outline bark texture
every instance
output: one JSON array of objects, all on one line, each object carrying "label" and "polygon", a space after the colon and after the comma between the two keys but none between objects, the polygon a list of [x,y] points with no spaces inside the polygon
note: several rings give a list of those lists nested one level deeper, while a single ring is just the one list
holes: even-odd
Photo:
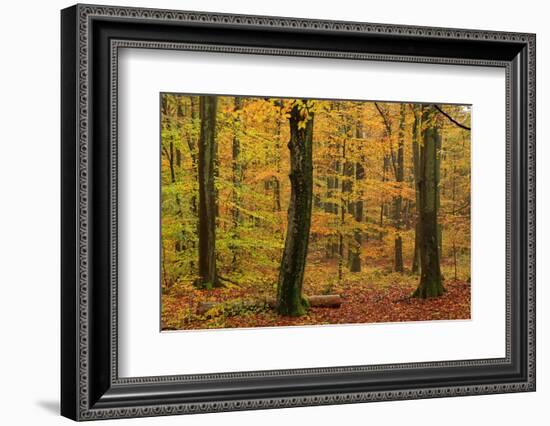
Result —
[{"label": "bark texture", "polygon": [[307,307],[307,301],[302,295],[302,287],[307,255],[311,218],[313,186],[312,150],[313,134],[313,113],[306,110],[306,101],[295,102],[291,109],[289,118],[290,138],[288,145],[290,153],[290,175],[291,191],[288,212],[288,227],[278,280],[277,299],[277,310],[281,315],[298,316],[305,314]]},{"label": "bark texture", "polygon": [[419,191],[420,201],[419,215],[420,219],[420,242],[421,276],[419,285],[412,297],[424,298],[441,296],[445,290],[443,286],[440,265],[439,235],[438,228],[438,192],[439,180],[438,165],[439,157],[438,148],[441,143],[440,132],[435,117],[435,110],[434,106],[424,107],[422,119],[424,124],[423,137],[423,144],[421,151]]},{"label": "bark texture", "polygon": [[[412,131],[412,145],[413,167],[415,194],[415,204],[418,213],[420,204],[419,186],[420,178],[420,143],[422,135],[421,132],[422,123],[421,119],[422,109],[421,105],[413,105],[414,119]],[[418,273],[420,269],[420,233],[419,214],[416,215],[415,231],[414,250],[411,271],[414,273]]]},{"label": "bark texture", "polygon": [[215,184],[216,140],[215,136],[216,124],[217,96],[200,96],[200,129],[198,166],[199,178],[199,277],[197,285],[202,288],[210,288],[220,286],[216,265],[216,250],[215,246],[216,238],[216,197]]},{"label": "bark texture", "polygon": [[[394,245],[394,271],[402,273],[404,271],[403,262],[402,237],[400,233],[402,225],[402,196],[400,195],[394,197],[393,204],[394,211],[393,212],[394,226],[396,230]],[[396,182],[400,189],[404,179],[404,160],[405,118],[405,104],[403,103],[400,108],[400,115],[398,139],[397,160],[395,170]]]}]

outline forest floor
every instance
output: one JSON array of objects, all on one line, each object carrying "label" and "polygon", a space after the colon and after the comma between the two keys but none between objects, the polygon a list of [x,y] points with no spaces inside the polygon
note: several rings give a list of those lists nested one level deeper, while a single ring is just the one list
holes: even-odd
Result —
[{"label": "forest floor", "polygon": [[[297,317],[286,317],[278,315],[275,310],[262,303],[249,303],[275,297],[276,287],[272,285],[245,284],[235,285],[228,282],[227,286],[210,290],[199,290],[188,284],[177,285],[162,296],[162,330],[229,328],[269,327],[278,326],[338,324],[470,319],[471,300],[470,283],[466,280],[448,278],[443,282],[446,290],[443,296],[424,300],[409,297],[417,287],[419,276],[408,273],[401,274],[388,272],[381,272],[379,268],[365,269],[359,274],[346,273],[338,283],[327,283],[324,279],[323,268],[315,267],[315,273],[306,271],[304,295],[339,294],[343,300],[340,308],[310,308],[305,316]],[[200,302],[217,302],[216,307],[201,315],[196,312]],[[453,277],[452,267],[443,265],[442,269],[444,276]]]}]

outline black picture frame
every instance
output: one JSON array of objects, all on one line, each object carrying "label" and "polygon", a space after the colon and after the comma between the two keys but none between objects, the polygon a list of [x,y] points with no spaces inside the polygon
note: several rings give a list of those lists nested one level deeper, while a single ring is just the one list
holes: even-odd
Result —
[{"label": "black picture frame", "polygon": [[[62,184],[61,383],[61,414],[75,420],[83,420],[286,407],[528,391],[535,391],[535,34],[313,20],[89,5],[76,5],[61,11]],[[506,178],[506,322],[506,354],[505,358],[368,366],[329,366],[325,368],[177,376],[119,378],[117,371],[117,333],[116,108],[116,49],[124,46],[166,49],[184,48],[270,55],[287,55],[500,67],[506,69],[507,151]]]}]

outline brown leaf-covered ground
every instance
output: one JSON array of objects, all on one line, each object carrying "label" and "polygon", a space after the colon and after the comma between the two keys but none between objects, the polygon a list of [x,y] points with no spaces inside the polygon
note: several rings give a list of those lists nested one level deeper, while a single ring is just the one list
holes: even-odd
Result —
[{"label": "brown leaf-covered ground", "polygon": [[[470,285],[467,281],[449,279],[445,280],[446,293],[440,297],[423,300],[409,297],[417,286],[418,277],[410,275],[391,274],[382,282],[368,279],[360,281],[349,280],[334,288],[321,288],[312,281],[306,281],[304,285],[305,294],[340,294],[343,300],[341,308],[310,308],[306,315],[298,318],[280,316],[273,309],[261,304],[250,306],[249,301],[261,301],[274,296],[274,289],[258,290],[258,286],[232,286],[210,290],[199,290],[187,287],[163,295],[162,318],[163,330],[219,328],[242,328],[274,326],[340,324],[414,321],[470,319],[471,300]],[[217,307],[203,315],[197,315],[198,304],[205,301],[219,303]]]}]

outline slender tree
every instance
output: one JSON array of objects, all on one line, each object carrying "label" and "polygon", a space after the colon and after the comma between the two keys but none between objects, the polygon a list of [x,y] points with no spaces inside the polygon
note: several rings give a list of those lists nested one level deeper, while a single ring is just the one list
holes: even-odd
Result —
[{"label": "slender tree", "polygon": [[[336,160],[331,160],[330,163],[328,176],[326,178],[326,197],[327,201],[323,203],[325,212],[338,215],[339,209],[338,203],[333,201],[336,199],[336,192],[340,185],[339,175],[340,173],[340,161]],[[337,236],[329,235],[328,238],[328,242],[326,246],[326,252],[327,258],[333,258],[339,252],[339,244]]]},{"label": "slender tree", "polygon": [[420,204],[419,208],[420,226],[420,239],[421,275],[419,285],[412,297],[421,298],[436,297],[443,294],[445,290],[443,286],[440,265],[439,237],[438,226],[438,165],[439,157],[437,149],[441,142],[440,130],[435,107],[430,105],[423,108],[422,120],[423,124],[422,145],[420,152],[420,171],[419,192]]},{"label": "slender tree", "polygon": [[[363,237],[361,229],[358,226],[353,229],[353,238],[349,246],[348,265],[350,272],[361,272],[361,250]],[[350,202],[348,209],[352,215],[357,225],[363,222],[364,218],[364,212],[363,191],[355,189],[357,194],[354,201]],[[361,160],[354,163],[354,185],[365,179],[365,169]],[[362,145],[363,134],[362,125],[360,121],[356,125],[355,133],[356,139],[360,142],[359,147],[362,152],[363,149],[363,143]]]},{"label": "slender tree", "polygon": [[[242,124],[239,116],[242,105],[242,98],[238,97],[235,97],[233,110],[234,116],[234,123],[232,143],[232,181],[233,185],[232,190],[232,201],[233,205],[231,213],[233,223],[232,238],[233,241],[238,240],[239,236],[238,228],[241,220],[240,213],[240,198],[242,174],[240,157],[241,151],[240,133]],[[230,249],[232,252],[232,268],[235,269],[237,265],[237,248],[234,243],[230,244]]]},{"label": "slender tree", "polygon": [[[186,139],[192,162],[192,170],[194,175],[198,177],[197,140],[197,138],[192,136],[192,132],[188,130]],[[198,118],[198,112],[197,103],[197,98],[191,95],[190,100],[190,105],[189,105],[191,121],[191,127],[192,129]],[[192,214],[197,215],[197,197],[194,190],[191,201],[191,210]],[[194,182],[196,186],[198,182]]]},{"label": "slender tree", "polygon": [[421,132],[422,122],[421,124],[422,109],[421,105],[416,104],[412,106],[414,118],[412,129],[412,145],[413,175],[415,191],[415,204],[417,211],[415,223],[415,231],[414,250],[411,271],[418,274],[420,266],[420,224],[419,219],[420,197],[419,187],[420,177],[420,147],[419,143],[422,136]]},{"label": "slender tree", "polygon": [[291,191],[288,212],[288,219],[287,231],[278,280],[277,297],[277,306],[279,314],[291,316],[301,316],[307,311],[307,302],[302,293],[302,287],[308,249],[309,235],[311,223],[311,216],[313,189],[312,147],[313,141],[313,111],[309,108],[306,100],[295,100],[291,107],[289,116],[290,138],[288,145],[290,153],[290,177]]},{"label": "slender tree", "polygon": [[274,199],[274,210],[280,213],[281,209],[281,191],[280,178],[279,178],[281,171],[280,145],[281,131],[280,127],[281,125],[280,120],[278,119],[276,124],[275,147],[275,170],[278,175],[273,177],[273,181],[274,189],[273,187]]},{"label": "slender tree", "polygon": [[[394,241],[394,271],[402,273],[404,271],[403,262],[402,237],[400,232],[402,224],[402,196],[399,194],[393,198],[393,216],[396,233]],[[395,172],[396,182],[400,190],[404,180],[404,150],[405,128],[405,115],[406,107],[403,102],[400,106],[400,114],[398,140],[397,157]]]},{"label": "slender tree", "polygon": [[215,134],[216,128],[217,96],[200,96],[200,131],[198,169],[199,177],[199,277],[197,285],[203,288],[210,288],[220,286],[216,265],[216,196],[215,185],[216,139]]},{"label": "slender tree", "polygon": [[[395,176],[396,174],[396,168],[394,158],[394,154],[392,146],[392,124],[386,111],[376,102],[374,104],[381,118],[384,125],[387,140],[389,143],[389,152],[384,153],[383,162],[383,167],[382,182],[385,182],[389,180],[387,175],[391,165],[393,168]],[[382,198],[380,210],[380,216],[379,225],[380,227],[379,240],[382,241],[383,237],[384,216],[387,215],[387,205]]]},{"label": "slender tree", "polygon": [[352,189],[353,162],[347,160],[347,130],[344,126],[343,132],[342,151],[342,164],[341,179],[342,183],[340,189],[340,218],[338,232],[338,280],[341,281],[343,277],[344,249],[344,237],[347,209],[349,209],[350,202],[349,195]]},{"label": "slender tree", "polygon": [[[353,231],[353,239],[349,248],[349,266],[350,272],[360,272],[362,264],[361,261],[361,250],[363,238],[360,227],[356,227]],[[358,200],[352,203],[352,211],[355,222],[358,224],[362,223],[364,219],[364,211],[363,200]],[[363,180],[365,176],[365,170],[361,163],[355,163],[355,181]]]},{"label": "slender tree", "polygon": [[[171,98],[167,95],[163,95],[161,104],[162,112],[162,116],[166,117],[162,124],[165,129],[169,131],[170,134],[168,148],[162,143],[162,149],[164,156],[168,159],[170,174],[170,180],[172,185],[176,184],[176,173],[175,169],[177,165],[179,167],[177,154],[180,153],[179,149],[174,147],[174,134],[177,133],[177,127],[179,123],[180,108],[179,107],[179,99],[175,99]],[[184,249],[182,242],[186,237],[185,233],[182,233],[181,237],[175,240],[175,250],[178,252]],[[183,216],[179,194],[176,191],[175,196],[175,200],[177,208],[177,214]]]}]

